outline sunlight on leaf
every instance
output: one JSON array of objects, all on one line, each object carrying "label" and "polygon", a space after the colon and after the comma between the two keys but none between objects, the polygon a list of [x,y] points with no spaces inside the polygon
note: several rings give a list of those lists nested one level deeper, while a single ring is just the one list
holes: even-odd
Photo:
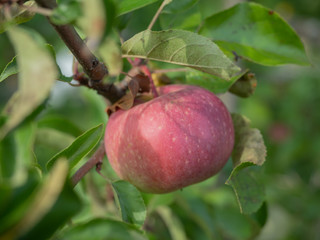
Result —
[{"label": "sunlight on leaf", "polygon": [[155,31],[146,30],[137,34],[123,44],[122,49],[123,57],[130,57],[147,59],[160,61],[189,67],[214,75],[218,76],[226,80],[230,80],[231,76],[241,70],[237,66],[233,64],[213,42],[207,38],[194,33],[182,30],[171,30],[155,32]]}]

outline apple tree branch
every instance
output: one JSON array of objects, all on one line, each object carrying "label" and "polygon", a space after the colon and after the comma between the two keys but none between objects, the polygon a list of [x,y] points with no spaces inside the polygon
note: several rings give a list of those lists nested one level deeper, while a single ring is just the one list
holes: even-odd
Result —
[{"label": "apple tree branch", "polygon": [[[102,81],[104,77],[109,73],[104,63],[99,61],[97,57],[92,53],[86,44],[81,38],[72,25],[57,25],[51,22],[49,18],[47,18],[50,23],[54,28],[69,49],[83,68],[84,71],[90,79],[84,80],[83,78],[80,84],[91,88],[96,90],[99,94],[104,96],[106,98],[112,103],[116,102],[119,99],[125,94],[125,90],[111,83],[106,84]],[[36,0],[36,3],[41,7],[49,9],[54,9],[57,5],[55,0]]]}]

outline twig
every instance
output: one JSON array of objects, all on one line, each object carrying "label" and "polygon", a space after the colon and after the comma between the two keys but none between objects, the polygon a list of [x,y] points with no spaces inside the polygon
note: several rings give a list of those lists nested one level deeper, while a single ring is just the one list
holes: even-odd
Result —
[{"label": "twig", "polygon": [[170,2],[172,1],[168,0],[164,0],[157,11],[149,25],[147,29],[150,30],[151,30],[153,26],[158,18],[164,7]]},{"label": "twig", "polygon": [[78,182],[95,166],[101,164],[102,164],[103,157],[105,156],[105,152],[104,143],[103,140],[101,144],[99,147],[92,157],[82,166],[78,169],[76,173],[71,177],[71,183],[74,188]]}]

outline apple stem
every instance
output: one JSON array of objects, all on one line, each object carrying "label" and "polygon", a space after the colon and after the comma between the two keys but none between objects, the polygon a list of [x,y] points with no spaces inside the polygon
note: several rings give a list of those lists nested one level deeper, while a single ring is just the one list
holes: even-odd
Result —
[{"label": "apple stem", "polygon": [[141,69],[145,75],[149,78],[150,84],[150,88],[152,92],[153,97],[158,97],[159,95],[156,89],[153,79],[148,67],[145,65],[143,65],[139,67],[141,68]]}]

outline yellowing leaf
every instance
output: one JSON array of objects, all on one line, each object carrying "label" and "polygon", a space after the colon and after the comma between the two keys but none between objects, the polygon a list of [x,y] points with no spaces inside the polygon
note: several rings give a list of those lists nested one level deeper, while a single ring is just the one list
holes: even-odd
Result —
[{"label": "yellowing leaf", "polygon": [[[14,46],[17,56],[17,62],[20,70],[19,77],[19,89],[9,101],[4,110],[3,115],[7,116],[7,120],[0,130],[0,139],[4,137],[9,131],[17,125],[43,102],[48,95],[55,81],[57,74],[56,66],[52,58],[45,48],[37,43],[34,39],[40,36],[32,36],[30,31],[17,27],[13,27],[8,30],[9,36]],[[33,32],[31,33],[35,34],[37,33]]]},{"label": "yellowing leaf", "polygon": [[109,75],[114,76],[116,76],[120,74],[122,70],[123,62],[122,60],[120,48],[116,41],[111,38],[106,38],[101,45],[99,49],[99,54],[100,52],[101,57],[107,66],[109,73]]},{"label": "yellowing leaf", "polygon": [[265,199],[265,191],[264,186],[257,173],[258,170],[253,165],[260,166],[264,163],[266,155],[266,148],[261,134],[258,129],[254,129],[249,127],[250,121],[246,118],[237,114],[232,115],[235,131],[235,144],[232,156],[234,168],[226,183],[232,187],[236,195],[241,213],[250,214],[258,210],[262,205]]},{"label": "yellowing leaf", "polygon": [[207,38],[194,33],[182,30],[153,31],[147,30],[137,34],[123,44],[122,49],[123,57],[131,57],[147,59],[160,61],[189,67],[214,75],[218,76],[226,80],[228,80],[237,72],[241,70],[229,60],[223,53],[216,44]]},{"label": "yellowing leaf", "polygon": [[106,18],[105,14],[104,7],[102,0],[84,0],[86,1],[82,1],[82,7],[83,15],[78,21],[81,27],[89,40],[89,43],[93,45],[94,48],[98,45],[104,33],[105,26],[106,22]]},{"label": "yellowing leaf", "polygon": [[244,163],[248,163],[249,162],[256,165],[260,165],[260,166],[264,163],[266,155],[266,148],[264,144],[263,137],[258,129],[250,128],[250,123],[249,119],[237,114],[233,114],[232,116],[235,129],[235,145],[234,150],[232,156],[235,166],[238,166]]}]

